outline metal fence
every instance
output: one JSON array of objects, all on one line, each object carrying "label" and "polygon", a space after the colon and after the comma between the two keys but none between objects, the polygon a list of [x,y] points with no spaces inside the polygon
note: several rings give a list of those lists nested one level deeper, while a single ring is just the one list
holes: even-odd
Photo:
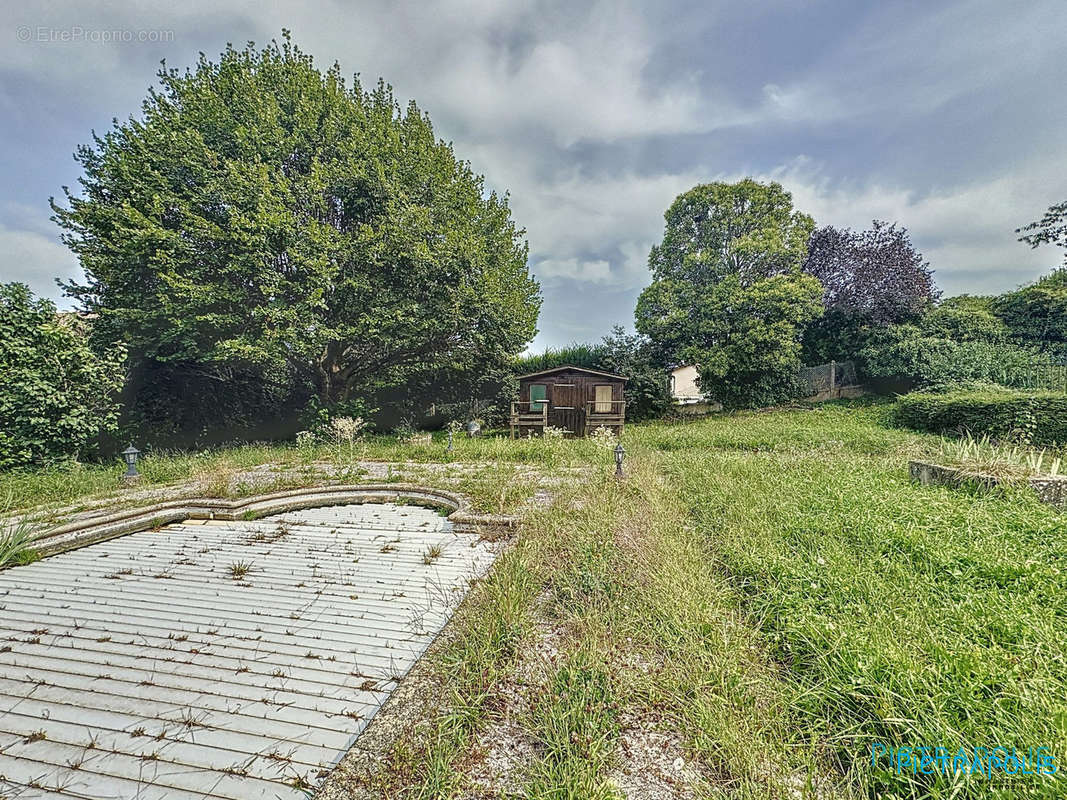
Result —
[{"label": "metal fence", "polygon": [[855,364],[851,361],[833,361],[825,364],[800,368],[798,379],[802,397],[812,397],[825,392],[831,392],[839,389],[859,385]]},{"label": "metal fence", "polygon": [[997,381],[1013,388],[1053,390],[1067,393],[1067,360],[1061,360],[1049,358],[1036,358],[1024,364],[1015,365],[1013,369],[1005,369],[1006,374]]},{"label": "metal fence", "polygon": [[[1018,389],[1048,390],[1067,393],[1067,359],[1042,356],[1025,356],[1007,359],[1003,354],[992,350],[985,363],[964,365],[956,379],[960,381],[980,380]],[[801,368],[798,377],[801,397],[811,397],[860,384],[853,361],[841,361]]]}]

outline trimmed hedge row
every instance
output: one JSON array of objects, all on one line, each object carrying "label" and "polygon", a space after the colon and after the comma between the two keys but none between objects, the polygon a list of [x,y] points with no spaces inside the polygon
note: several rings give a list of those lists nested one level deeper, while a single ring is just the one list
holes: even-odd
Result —
[{"label": "trimmed hedge row", "polygon": [[954,390],[943,394],[913,393],[901,398],[894,409],[894,422],[905,427],[936,433],[953,433],[968,431],[977,437],[985,434],[997,438],[1028,434],[1030,442],[1037,445],[1067,444],[1067,394],[1046,391],[1018,391],[1007,389]]}]

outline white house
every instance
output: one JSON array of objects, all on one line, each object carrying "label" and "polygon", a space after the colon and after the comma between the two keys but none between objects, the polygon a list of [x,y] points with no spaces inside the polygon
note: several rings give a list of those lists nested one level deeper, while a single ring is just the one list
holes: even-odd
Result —
[{"label": "white house", "polygon": [[697,384],[698,370],[696,366],[691,364],[682,364],[671,368],[669,375],[669,386],[671,397],[680,412],[690,414],[701,414],[721,410],[722,406],[717,402],[710,400],[702,393]]},{"label": "white house", "polygon": [[669,378],[670,386],[670,393],[675,403],[681,405],[689,405],[704,402],[705,398],[697,386],[698,371],[695,365],[683,365],[676,366],[671,369]]}]

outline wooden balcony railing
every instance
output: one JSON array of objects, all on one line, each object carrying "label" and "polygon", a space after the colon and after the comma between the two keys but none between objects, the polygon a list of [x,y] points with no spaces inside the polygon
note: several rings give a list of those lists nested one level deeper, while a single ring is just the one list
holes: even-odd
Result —
[{"label": "wooden balcony railing", "polygon": [[[570,431],[576,435],[586,435],[599,427],[622,429],[625,419],[626,401],[603,401],[590,400],[578,409],[555,407],[561,412],[565,411],[570,413],[574,419],[563,421],[568,428],[575,424],[578,429]],[[542,430],[549,425],[549,403],[540,401],[515,401],[511,403],[510,426],[512,438],[521,437],[532,429],[538,428]]]},{"label": "wooden balcony railing", "polygon": [[512,439],[521,434],[523,428],[545,428],[548,424],[548,403],[544,401],[516,401],[511,403],[510,426]]},{"label": "wooden balcony railing", "polygon": [[621,427],[624,423],[626,402],[621,400],[617,401],[598,401],[594,400],[586,402],[584,426],[586,435],[599,427]]}]

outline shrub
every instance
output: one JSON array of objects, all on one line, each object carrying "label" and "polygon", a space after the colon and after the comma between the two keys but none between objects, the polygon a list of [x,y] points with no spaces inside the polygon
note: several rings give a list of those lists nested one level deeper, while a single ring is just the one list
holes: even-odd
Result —
[{"label": "shrub", "polygon": [[1067,266],[1056,270],[1032,284],[998,297],[993,303],[993,311],[1006,325],[1015,337],[1038,345],[1048,351],[1059,353],[1067,349]]},{"label": "shrub", "polygon": [[62,318],[51,301],[35,297],[23,283],[0,284],[0,422],[0,469],[58,461],[87,454],[101,434],[114,430],[118,415],[117,395],[125,377],[123,349],[116,345],[100,356],[89,347],[80,321],[72,317]]},{"label": "shrub", "polygon": [[917,323],[923,331],[929,335],[960,342],[970,342],[985,341],[989,342],[1002,341],[1008,337],[1009,331],[1003,322],[992,313],[993,298],[984,296],[959,295],[945,300],[925,313]]},{"label": "shrub", "polygon": [[880,329],[869,336],[867,344],[859,353],[861,368],[869,377],[907,379],[922,388],[938,387],[960,382],[979,381],[1011,385],[1026,385],[1037,356],[1035,350],[1007,342],[983,341],[955,341],[934,335],[916,325],[895,325]]},{"label": "shrub", "polygon": [[655,359],[652,345],[645,337],[638,335],[627,335],[621,326],[614,326],[610,335],[604,337],[600,346],[601,355],[598,368],[610,372],[623,375],[628,378],[624,388],[624,398],[626,402],[626,420],[639,421],[662,417],[671,407],[672,403],[666,369]]},{"label": "shrub", "polygon": [[951,391],[940,394],[914,393],[901,398],[894,409],[894,421],[901,426],[936,433],[952,433],[967,432],[976,436],[986,435],[998,439],[1013,439],[1027,444],[1050,445],[1067,442],[1067,395],[1048,391],[1027,392],[989,386],[984,388]]}]

